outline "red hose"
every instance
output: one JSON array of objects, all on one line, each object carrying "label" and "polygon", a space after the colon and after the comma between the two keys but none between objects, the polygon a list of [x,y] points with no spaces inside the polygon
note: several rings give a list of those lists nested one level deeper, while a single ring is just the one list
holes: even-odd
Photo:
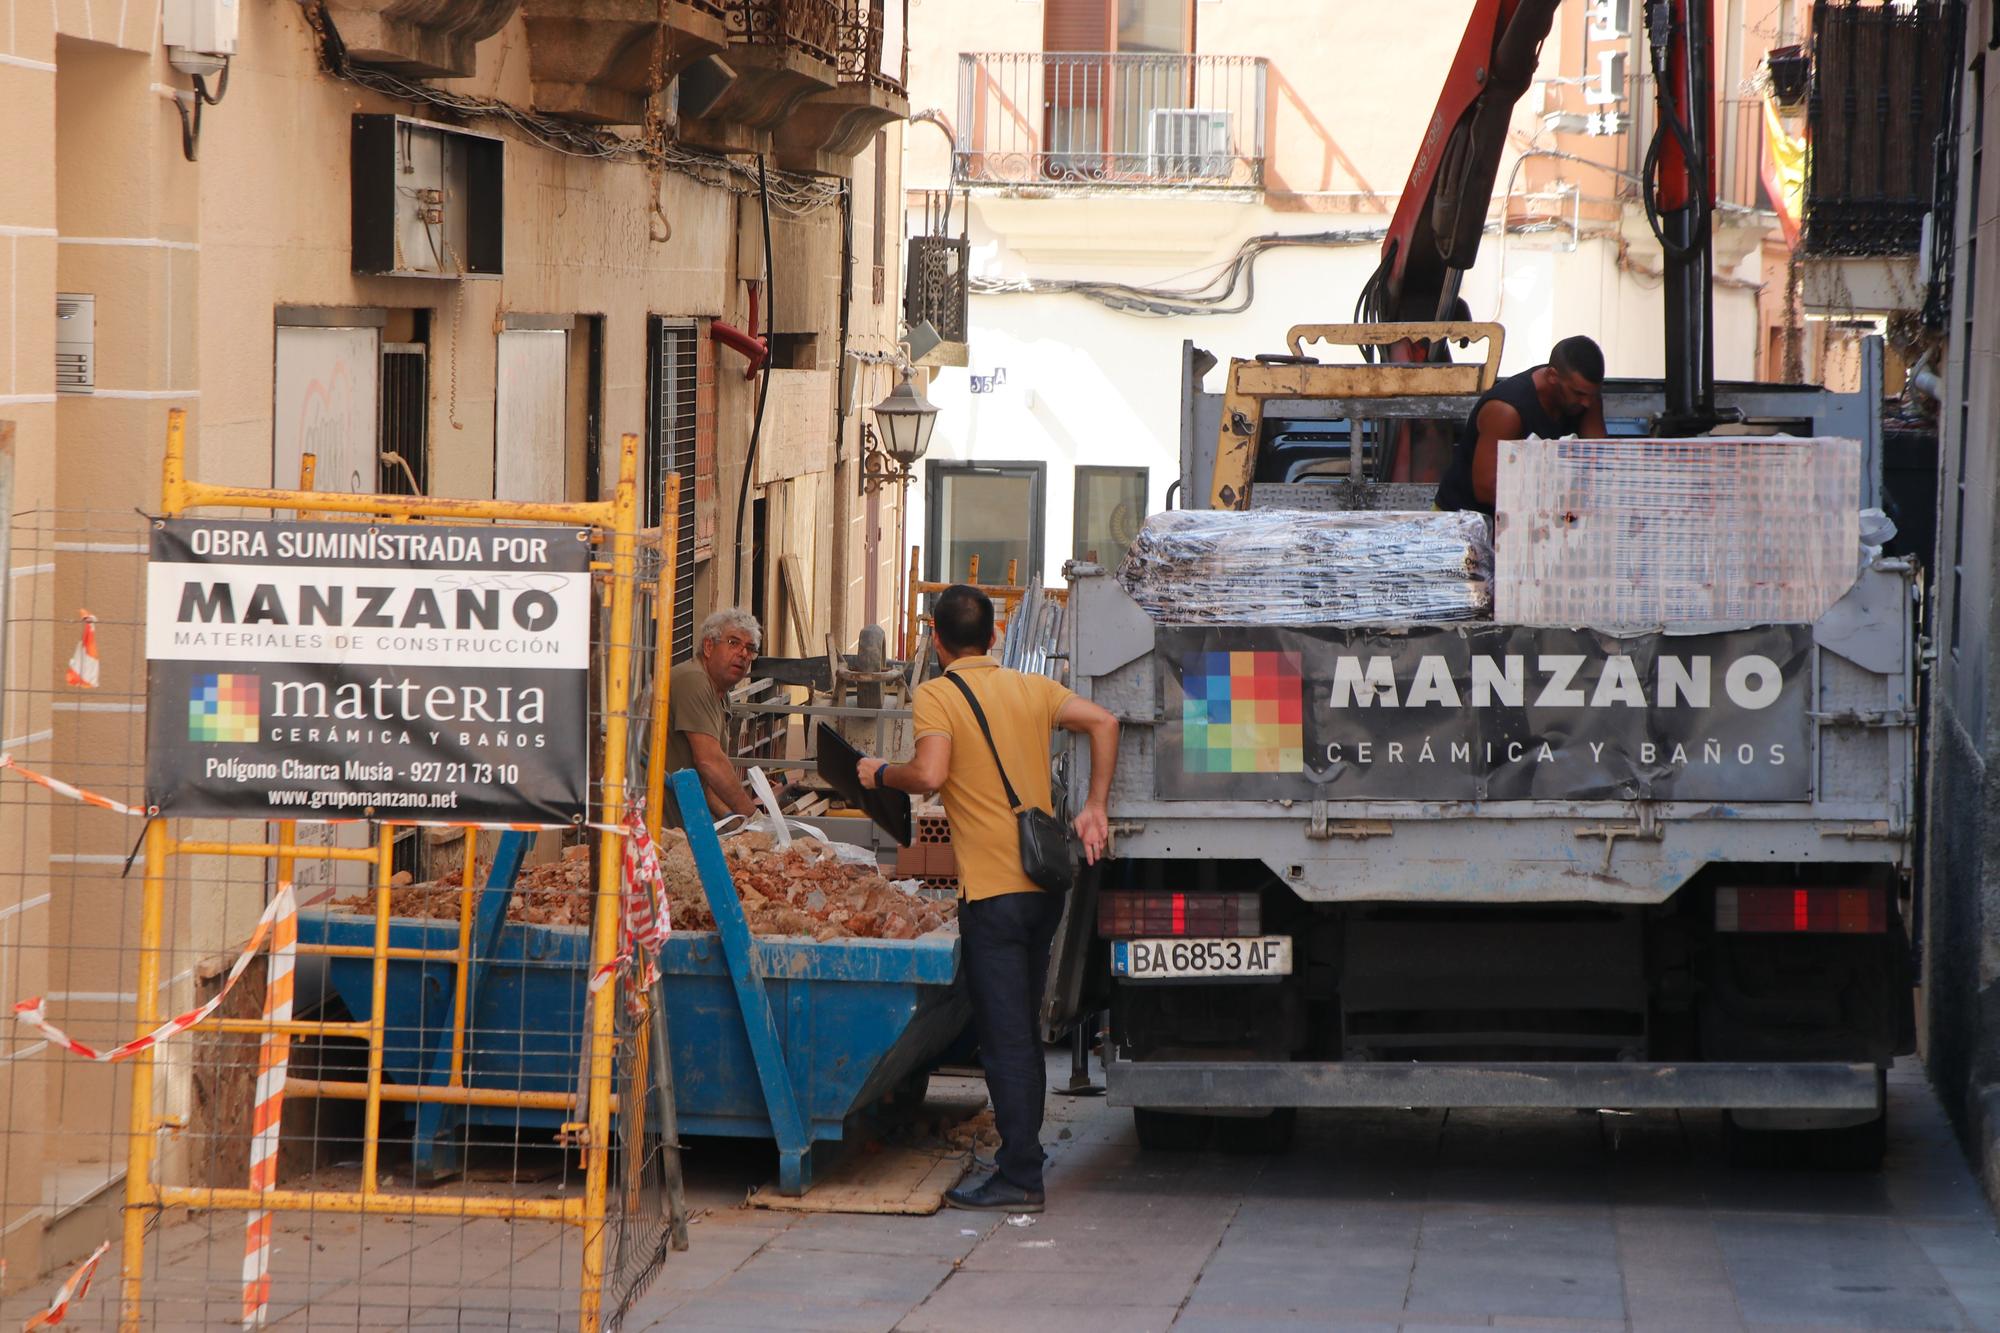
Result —
[{"label": "red hose", "polygon": [[710,332],[713,340],[744,355],[749,363],[745,373],[745,379],[755,378],[768,355],[768,346],[765,340],[747,333],[721,320],[710,320]]}]

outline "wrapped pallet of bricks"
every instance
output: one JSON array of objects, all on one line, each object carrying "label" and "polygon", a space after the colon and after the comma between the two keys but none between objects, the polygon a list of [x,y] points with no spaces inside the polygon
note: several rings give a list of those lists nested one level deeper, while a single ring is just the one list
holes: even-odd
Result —
[{"label": "wrapped pallet of bricks", "polygon": [[1858,570],[1859,444],[1849,439],[1776,437],[1686,439],[1531,440],[1502,443],[1498,467],[1495,546],[1495,620],[1515,624],[1611,627],[1811,622],[1850,588]]},{"label": "wrapped pallet of bricks", "polygon": [[1116,575],[1130,596],[1161,624],[1327,625],[1453,621],[1485,618],[1490,610],[1492,554],[1486,518],[1470,513],[1251,511],[1168,511],[1147,519]]}]

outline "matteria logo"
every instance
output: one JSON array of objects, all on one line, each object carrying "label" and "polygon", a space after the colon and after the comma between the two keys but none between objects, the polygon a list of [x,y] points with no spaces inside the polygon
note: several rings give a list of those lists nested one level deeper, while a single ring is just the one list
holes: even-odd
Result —
[{"label": "matteria logo", "polygon": [[249,743],[259,740],[262,680],[259,675],[222,673],[197,673],[189,684],[188,735],[190,740],[200,742]]},{"label": "matteria logo", "polygon": [[1184,771],[1191,773],[1299,773],[1304,767],[1303,690],[1300,654],[1287,651],[1192,652],[1183,658],[1182,746]]}]

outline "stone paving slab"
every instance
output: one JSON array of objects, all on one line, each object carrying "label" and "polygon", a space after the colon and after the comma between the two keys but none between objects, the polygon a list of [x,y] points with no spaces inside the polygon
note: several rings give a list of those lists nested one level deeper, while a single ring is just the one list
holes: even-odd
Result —
[{"label": "stone paving slab", "polygon": [[[1544,1330],[1548,1333],[1849,1333],[1853,1330],[2000,1330],[2000,1234],[1940,1111],[1919,1076],[1897,1072],[1889,1159],[1881,1174],[1729,1169],[1722,1157],[1719,1116],[1407,1111],[1306,1112],[1292,1152],[1275,1158],[1140,1152],[1127,1114],[1098,1100],[1051,1099],[1049,1210],[1026,1227],[986,1213],[887,1218],[772,1214],[743,1207],[746,1190],[771,1178],[773,1157],[766,1145],[696,1140],[689,1145],[692,1250],[671,1256],[626,1323],[627,1330],[947,1330],[1108,1333],[1124,1330]],[[274,1250],[274,1319],[284,1330],[575,1329],[582,1235],[550,1224],[279,1215]],[[168,1217],[148,1244],[150,1330],[204,1330],[235,1323],[242,1214]],[[115,1313],[117,1249],[69,1323],[104,1328]],[[17,1326],[34,1294],[17,1292],[0,1307],[0,1326]]]}]

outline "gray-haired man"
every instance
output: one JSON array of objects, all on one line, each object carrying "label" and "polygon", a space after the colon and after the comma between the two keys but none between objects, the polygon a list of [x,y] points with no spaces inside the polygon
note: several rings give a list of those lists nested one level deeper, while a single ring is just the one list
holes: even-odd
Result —
[{"label": "gray-haired man", "polygon": [[[670,676],[667,763],[669,772],[691,767],[699,773],[710,809],[718,817],[730,814],[755,815],[756,805],[724,749],[726,715],[725,700],[728,692],[746,676],[762,642],[757,619],[737,607],[712,612],[700,625],[695,658],[675,666]],[[671,800],[663,814],[671,824],[679,825]]]}]

